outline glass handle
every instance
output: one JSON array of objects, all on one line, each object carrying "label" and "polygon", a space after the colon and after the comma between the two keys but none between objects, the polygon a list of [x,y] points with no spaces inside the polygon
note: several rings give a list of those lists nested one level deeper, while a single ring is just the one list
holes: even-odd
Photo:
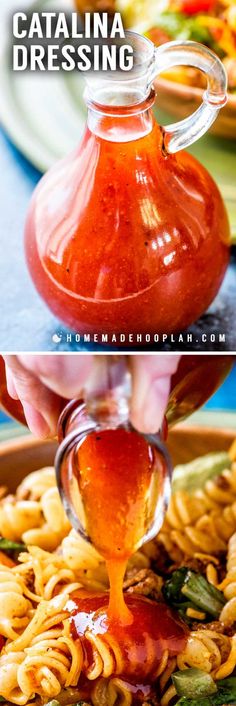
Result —
[{"label": "glass handle", "polygon": [[181,65],[194,67],[202,71],[207,76],[207,88],[203,94],[203,101],[199,108],[192,114],[186,118],[163,128],[164,142],[165,150],[169,153],[174,153],[182,149],[187,147],[201,137],[210,127],[216,118],[220,109],[227,103],[227,82],[226,73],[223,64],[215,54],[202,44],[190,41],[182,42],[174,41],[162,45],[155,50],[155,76],[173,67]]}]

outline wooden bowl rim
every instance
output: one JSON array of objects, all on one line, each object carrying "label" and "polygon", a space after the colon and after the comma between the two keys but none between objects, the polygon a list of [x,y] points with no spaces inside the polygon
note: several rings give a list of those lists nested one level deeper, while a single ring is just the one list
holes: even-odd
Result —
[{"label": "wooden bowl rim", "polygon": [[[194,436],[200,435],[206,438],[206,436],[215,432],[219,436],[227,438],[231,438],[233,432],[236,436],[236,431],[234,426],[229,426],[221,428],[217,426],[196,424],[189,424],[185,422],[182,422],[170,429],[170,435],[180,436],[183,434],[189,437],[194,434]],[[31,450],[40,446],[48,445],[57,443],[57,438],[42,439],[34,437],[30,433],[19,437],[14,437],[0,442],[0,457],[4,457],[5,454],[24,449],[27,451],[29,449]]]},{"label": "wooden bowl rim", "polygon": [[236,437],[236,430],[234,426],[231,427],[229,426],[221,428],[222,427],[197,424],[187,424],[184,422],[180,423],[170,430],[170,434],[174,432],[175,436],[181,436],[183,432],[184,435],[189,437],[194,433],[195,436],[200,435],[205,438],[210,434],[216,433],[218,436],[231,439],[233,433]]},{"label": "wooden bowl rim", "polygon": [[[157,77],[155,80],[155,85],[167,90],[172,93],[181,95],[186,96],[190,99],[192,97],[201,100],[203,95],[204,89],[175,81],[161,77]],[[226,106],[236,108],[236,94],[232,94],[228,93],[228,101]]]},{"label": "wooden bowl rim", "polygon": [[26,451],[38,448],[39,446],[48,445],[55,443],[56,439],[43,439],[37,438],[29,434],[18,437],[13,437],[9,439],[0,442],[0,458],[4,457],[5,454],[13,453],[20,450],[25,449]]}]

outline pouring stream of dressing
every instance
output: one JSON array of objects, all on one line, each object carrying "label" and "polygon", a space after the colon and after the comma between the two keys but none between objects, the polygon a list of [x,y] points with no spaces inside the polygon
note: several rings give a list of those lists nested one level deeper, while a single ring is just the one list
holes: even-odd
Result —
[{"label": "pouring stream of dressing", "polygon": [[[104,645],[116,645],[115,653],[119,653],[119,662],[114,661],[113,672],[136,683],[151,683],[155,680],[165,649],[173,656],[184,648],[187,633],[186,628],[165,604],[152,601],[141,596],[123,594],[123,580],[129,558],[140,546],[150,524],[150,519],[157,504],[158,496],[162,493],[166,470],[164,459],[155,448],[148,444],[145,438],[134,431],[128,431],[121,427],[89,434],[74,454],[74,478],[79,490],[79,496],[82,500],[86,523],[86,531],[95,547],[106,561],[110,586],[110,593],[98,594],[82,592],[71,597],[69,604],[71,614],[71,628],[73,637],[82,640],[86,665],[91,664],[93,657],[91,650],[91,643],[96,646],[96,641],[102,640]],[[78,514],[81,509],[78,505]]]}]

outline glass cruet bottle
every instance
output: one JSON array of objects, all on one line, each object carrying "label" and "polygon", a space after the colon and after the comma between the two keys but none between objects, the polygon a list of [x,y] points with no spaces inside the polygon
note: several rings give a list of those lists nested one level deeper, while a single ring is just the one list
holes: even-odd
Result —
[{"label": "glass cruet bottle", "polygon": [[[129,31],[128,38],[134,48],[137,59],[135,67],[131,72],[109,72],[102,75],[89,74],[85,96],[88,109],[88,120],[82,141],[73,153],[55,165],[42,179],[34,192],[28,214],[25,232],[26,254],[29,270],[39,292],[53,312],[65,323],[80,333],[168,333],[185,329],[203,313],[216,295],[223,278],[229,258],[229,225],[222,198],[212,178],[194,157],[183,150],[201,136],[211,125],[226,100],[226,77],[222,62],[207,48],[194,42],[171,42],[157,48],[147,39]],[[208,84],[200,108],[186,119],[166,127],[157,125],[153,112],[155,92],[151,84],[158,73],[179,64],[197,67],[206,75]]]},{"label": "glass cruet bottle", "polygon": [[[131,377],[127,364],[127,359],[122,356],[100,356],[95,359],[92,375],[86,385],[84,392],[84,401],[75,404],[69,403],[63,412],[59,421],[58,436],[60,443],[55,460],[57,482],[62,501],[72,526],[86,539],[93,542],[102,555],[109,559],[109,546],[117,547],[117,559],[122,559],[120,552],[123,545],[124,555],[130,555],[144,543],[156,535],[162,525],[165,511],[169,502],[172,467],[168,452],[163,442],[160,434],[141,434],[134,429],[129,420],[129,401],[131,393]],[[122,517],[126,521],[125,542],[124,536]],[[104,521],[107,525],[104,534]]]}]

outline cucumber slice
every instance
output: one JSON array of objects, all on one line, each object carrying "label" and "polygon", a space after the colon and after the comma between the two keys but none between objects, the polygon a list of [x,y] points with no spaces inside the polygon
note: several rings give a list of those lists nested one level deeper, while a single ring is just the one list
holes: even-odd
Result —
[{"label": "cucumber slice", "polygon": [[185,696],[189,698],[197,698],[201,696],[207,696],[212,694],[217,691],[217,687],[211,675],[207,673],[202,670],[195,668],[189,668],[184,670],[176,672],[172,675],[172,680],[176,690],[178,696]]},{"label": "cucumber slice", "polygon": [[172,492],[175,492],[179,490],[186,490],[189,492],[193,491],[198,488],[202,488],[208,480],[221,474],[226,469],[230,469],[232,462],[227,452],[215,452],[196,458],[192,461],[186,464],[177,465],[174,470],[172,484]]}]

